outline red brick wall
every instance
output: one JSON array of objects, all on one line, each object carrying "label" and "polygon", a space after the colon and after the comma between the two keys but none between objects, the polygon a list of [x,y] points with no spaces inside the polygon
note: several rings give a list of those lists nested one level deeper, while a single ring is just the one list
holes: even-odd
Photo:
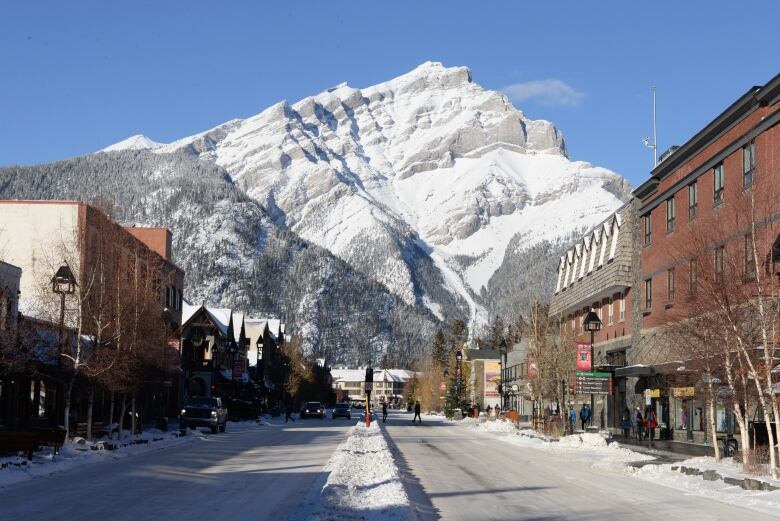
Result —
[{"label": "red brick wall", "polygon": [[[756,137],[756,169],[752,188],[743,190],[742,148],[738,149],[724,159],[724,202],[713,208],[714,174],[711,168],[697,178],[698,190],[698,213],[692,224],[688,216],[688,187],[684,185],[675,195],[675,229],[669,234],[666,230],[666,204],[662,202],[651,211],[652,244],[644,247],[644,222],[640,216],[640,231],[643,280],[640,289],[640,301],[644,309],[644,279],[653,276],[652,309],[643,316],[642,328],[653,328],[684,316],[685,299],[689,286],[689,269],[685,258],[695,240],[691,233],[698,233],[696,226],[702,224],[711,230],[716,228],[719,240],[727,241],[725,247],[734,255],[745,246],[743,235],[748,224],[744,215],[752,197],[774,191],[780,182],[780,126],[775,125]],[[696,154],[660,183],[656,192],[641,202],[646,205],[654,200],[670,198],[671,193],[663,193],[681,179],[712,158],[733,142],[748,132],[765,118],[780,110],[780,105],[760,107],[711,144]],[[675,268],[675,300],[670,302],[667,296],[667,272],[670,267]],[[780,212],[780,200],[775,204],[764,205],[759,210],[758,219]],[[703,255],[713,256],[712,252],[705,249]]]}]

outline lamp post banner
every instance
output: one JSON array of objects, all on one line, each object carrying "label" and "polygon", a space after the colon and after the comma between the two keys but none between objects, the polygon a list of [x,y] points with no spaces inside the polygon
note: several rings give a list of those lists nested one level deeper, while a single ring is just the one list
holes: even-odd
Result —
[{"label": "lamp post banner", "polygon": [[576,360],[576,371],[591,371],[591,361],[590,356],[591,344],[587,342],[576,342],[577,359]]}]

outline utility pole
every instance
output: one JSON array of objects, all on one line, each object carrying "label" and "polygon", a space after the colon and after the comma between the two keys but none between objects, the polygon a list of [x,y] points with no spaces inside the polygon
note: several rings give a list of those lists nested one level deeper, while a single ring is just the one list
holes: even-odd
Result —
[{"label": "utility pole", "polygon": [[649,138],[645,137],[643,140],[643,144],[648,148],[652,149],[653,153],[654,161],[653,168],[657,167],[658,161],[657,147],[656,114],[656,87],[654,84],[652,87],[653,104],[652,102],[652,127],[653,141],[651,145],[649,142]]}]

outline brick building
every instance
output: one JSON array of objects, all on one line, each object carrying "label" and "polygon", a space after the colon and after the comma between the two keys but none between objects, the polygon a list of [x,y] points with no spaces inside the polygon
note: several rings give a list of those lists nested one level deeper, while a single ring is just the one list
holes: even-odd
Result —
[{"label": "brick building", "polygon": [[[642,269],[640,295],[642,338],[628,367],[618,370],[618,374],[637,378],[636,392],[649,389],[660,423],[660,435],[676,440],[707,442],[705,412],[699,382],[692,380],[684,364],[685,356],[665,333],[664,327],[692,314],[690,306],[700,281],[702,265],[716,276],[726,274],[726,264],[742,265],[742,283],[749,283],[751,266],[755,266],[752,244],[754,240],[761,265],[777,247],[776,233],[759,243],[759,234],[765,235],[780,217],[777,187],[780,181],[780,80],[780,74],[764,85],[753,87],[682,146],[671,149],[653,170],[650,178],[634,191],[640,219],[638,246],[641,250]],[[728,425],[728,412],[718,405],[716,424],[721,431]],[[755,214],[756,237],[750,224],[750,212]]]},{"label": "brick building", "polygon": [[[27,351],[36,353],[36,359],[29,361],[34,370],[15,374],[13,395],[18,398],[28,396],[30,400],[16,399],[7,411],[8,420],[16,429],[63,424],[64,383],[68,378],[58,351],[72,349],[78,337],[92,343],[98,328],[106,336],[100,340],[105,344],[109,326],[109,313],[128,314],[127,302],[144,302],[143,319],[138,326],[144,330],[142,342],[154,342],[145,335],[154,332],[156,345],[165,356],[153,369],[154,373],[145,374],[145,385],[136,395],[136,403],[143,422],[159,416],[174,416],[178,410],[177,382],[178,356],[173,350],[178,343],[184,281],[184,273],[171,259],[170,231],[158,228],[126,228],[113,221],[96,208],[79,201],[34,201],[0,200],[0,245],[3,259],[21,268],[18,305],[26,333],[21,341],[30,343]],[[107,419],[108,393],[98,387],[91,401],[88,396],[95,385],[79,375],[74,386],[72,419],[80,423],[87,415],[88,402],[94,402],[93,418],[97,421]],[[55,295],[52,279],[66,263],[76,282],[72,293],[60,295]],[[64,336],[59,331],[59,318],[61,307],[63,312]],[[79,314],[82,318],[80,336],[76,334]],[[103,316],[101,326],[96,325],[97,315]]]}]

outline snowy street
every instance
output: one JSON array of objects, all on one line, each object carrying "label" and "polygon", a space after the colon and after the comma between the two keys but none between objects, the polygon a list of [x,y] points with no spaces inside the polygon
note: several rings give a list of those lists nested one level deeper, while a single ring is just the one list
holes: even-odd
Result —
[{"label": "snowy street", "polygon": [[75,519],[149,520],[154,519],[288,519],[298,507],[307,493],[326,477],[321,471],[354,422],[347,420],[313,419],[282,425],[244,425],[219,435],[206,435],[200,440],[118,460],[96,463],[4,488],[0,493],[0,519],[56,520]]},{"label": "snowy street", "polygon": [[669,519],[704,520],[729,519],[769,520],[777,517],[688,494],[682,490],[640,480],[622,473],[617,466],[584,460],[566,451],[538,450],[529,446],[512,446],[493,435],[464,425],[455,425],[437,417],[425,417],[424,425],[413,425],[409,414],[395,413],[389,418],[385,428],[404,459],[397,464],[412,474],[412,482],[418,481],[425,493],[410,491],[410,496],[421,519],[551,520],[556,519],[581,520]]}]

